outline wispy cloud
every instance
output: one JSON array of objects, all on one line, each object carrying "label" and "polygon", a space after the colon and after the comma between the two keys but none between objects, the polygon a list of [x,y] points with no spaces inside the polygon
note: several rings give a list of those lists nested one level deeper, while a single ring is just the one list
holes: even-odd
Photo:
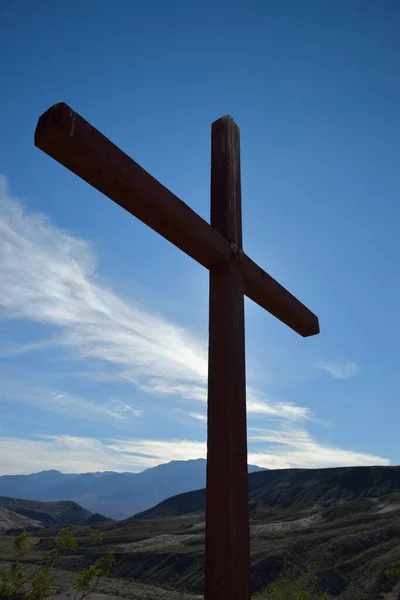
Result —
[{"label": "wispy cloud", "polygon": [[103,440],[65,435],[63,436],[44,436],[40,439],[24,439],[5,437],[0,437],[0,474],[28,473],[51,469],[56,465],[59,470],[68,473],[73,473],[108,470],[137,472],[156,465],[174,460],[182,460],[205,457],[206,453],[206,446],[205,442],[185,440],[134,440],[130,441],[120,440]]},{"label": "wispy cloud", "polygon": [[71,415],[79,419],[96,419],[121,421],[126,419],[130,416],[140,417],[143,411],[132,406],[126,402],[114,397],[108,398],[104,401],[97,398],[95,402],[80,395],[70,393],[60,389],[53,389],[44,385],[29,382],[29,377],[19,381],[14,378],[8,378],[0,372],[0,385],[1,389],[0,402],[16,402],[60,414]]},{"label": "wispy cloud", "polygon": [[199,383],[193,382],[192,384],[184,383],[180,383],[176,381],[169,381],[168,379],[159,377],[153,377],[145,383],[136,382],[139,387],[144,391],[154,395],[165,396],[179,396],[183,398],[205,402],[207,401],[207,395],[206,380],[202,383],[199,379]]},{"label": "wispy cloud", "polygon": [[199,395],[199,387],[205,387],[207,375],[207,361],[206,346],[178,326],[170,323],[161,316],[153,314],[140,306],[124,300],[96,280],[96,265],[91,245],[52,225],[46,217],[40,214],[26,213],[20,203],[9,196],[5,179],[0,177],[0,277],[2,284],[0,290],[0,310],[6,318],[21,318],[53,326],[58,330],[57,342],[61,346],[72,349],[82,357],[89,357],[118,368],[119,374],[129,377],[144,389],[155,392]]},{"label": "wispy cloud", "polygon": [[138,416],[142,416],[144,414],[144,410],[132,407],[131,405],[126,402],[115,397],[110,397],[109,400],[110,405],[115,407],[119,409],[122,414],[127,414],[132,415],[138,417]]},{"label": "wispy cloud", "polygon": [[[75,355],[102,364],[102,379],[130,381],[143,391],[155,395],[173,398],[181,403],[193,400],[205,403],[207,399],[207,346],[182,328],[132,302],[123,299],[99,283],[96,273],[96,261],[90,244],[54,226],[43,214],[25,212],[19,200],[10,198],[5,179],[0,177],[0,310],[7,319],[20,318],[52,326],[56,333],[51,343],[72,351]],[[273,401],[249,389],[247,409],[249,413],[288,419],[308,418],[307,408]],[[35,343],[21,346],[21,353],[35,350]],[[16,354],[18,350],[14,345],[7,351]]]},{"label": "wispy cloud", "polygon": [[341,363],[335,362],[327,362],[318,364],[317,367],[322,370],[328,373],[333,377],[337,379],[348,379],[353,377],[357,375],[360,371],[360,366],[354,362],[349,361]]},{"label": "wispy cloud", "polygon": [[283,427],[277,430],[261,429],[251,429],[248,440],[250,449],[254,444],[263,445],[262,451],[249,453],[249,462],[262,467],[271,468],[313,468],[343,466],[390,465],[389,459],[376,456],[361,452],[339,448],[329,444],[324,444],[313,439],[307,431],[301,428]]},{"label": "wispy cloud", "polygon": [[291,421],[300,419],[301,420],[305,420],[310,418],[310,413],[308,408],[295,405],[295,404],[279,402],[271,400],[265,395],[250,388],[247,391],[247,414],[263,415],[276,418],[287,419]]},{"label": "wispy cloud", "polygon": [[[206,441],[137,439],[131,440],[102,440],[73,436],[61,436],[43,436],[39,439],[25,439],[0,437],[0,474],[27,473],[54,468],[55,463],[61,471],[69,473],[108,470],[137,472],[150,467],[173,460],[185,460],[206,457]],[[292,429],[279,431],[259,430],[250,432],[248,462],[252,464],[269,468],[299,468],[330,467],[344,465],[386,465],[390,463],[387,459],[349,450],[345,450],[316,442],[303,429]],[[263,451],[253,449],[254,445],[262,443],[266,444]]]},{"label": "wispy cloud", "polygon": [[[96,271],[96,261],[90,244],[54,226],[44,215],[26,212],[18,201],[9,196],[5,178],[0,178],[0,316],[9,320],[23,319],[53,327],[54,335],[50,342],[3,346],[8,357],[38,350],[48,343],[68,351],[71,357],[85,359],[84,368],[94,377],[106,382],[121,381],[130,382],[142,391],[171,400],[192,419],[205,422],[204,406],[207,398],[207,344],[177,325],[131,301],[121,298],[111,289],[101,284]],[[0,438],[0,472],[26,472],[57,467],[67,472],[98,470],[138,470],[170,460],[205,457],[206,441],[170,440],[100,440],[67,436],[34,439]],[[249,388],[247,409],[249,417],[272,421],[278,426],[278,433],[266,430],[249,440],[250,462],[262,466],[327,466],[339,464],[388,464],[386,459],[320,444],[298,425],[312,418],[308,409],[291,403],[280,402]],[[141,410],[117,395],[96,401],[47,385],[32,386],[4,377],[1,382],[2,397],[86,419],[101,418],[121,422],[130,417],[141,417]],[[347,378],[356,374],[358,367],[355,363],[327,363],[318,366],[337,378]],[[257,452],[260,443],[266,444],[262,453]],[[192,408],[193,401],[200,403],[201,409]],[[90,365],[96,365],[90,373]]]},{"label": "wispy cloud", "polygon": [[208,422],[207,421],[207,416],[203,414],[199,413],[192,412],[188,412],[187,415],[195,419],[204,423]]},{"label": "wispy cloud", "polygon": [[17,344],[10,342],[2,342],[2,346],[0,349],[0,358],[8,358],[22,356],[32,352],[36,352],[41,350],[50,348],[54,344],[54,340],[45,340],[31,343],[27,343]]}]

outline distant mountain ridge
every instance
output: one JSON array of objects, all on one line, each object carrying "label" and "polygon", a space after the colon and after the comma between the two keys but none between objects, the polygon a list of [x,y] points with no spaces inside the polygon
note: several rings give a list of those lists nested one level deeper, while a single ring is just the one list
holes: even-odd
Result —
[{"label": "distant mountain ridge", "polygon": [[30,529],[52,525],[89,525],[103,522],[109,520],[101,515],[94,514],[72,501],[44,502],[0,496],[0,533],[18,529],[29,528]]},{"label": "distant mountain ridge", "polygon": [[[0,477],[0,495],[16,498],[44,501],[72,500],[89,511],[117,519],[125,519],[140,511],[143,511],[176,494],[203,488],[206,483],[206,459],[196,459],[185,461],[174,461],[151,468],[139,473],[102,472],[78,474],[64,474],[57,470],[44,471],[27,475],[5,475]],[[249,465],[249,472],[261,471],[260,467]]]}]

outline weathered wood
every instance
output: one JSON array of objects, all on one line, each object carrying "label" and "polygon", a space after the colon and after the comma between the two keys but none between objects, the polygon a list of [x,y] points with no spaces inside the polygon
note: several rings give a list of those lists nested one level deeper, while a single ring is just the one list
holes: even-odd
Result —
[{"label": "weathered wood", "polygon": [[[244,304],[243,273],[239,263],[237,259],[226,265],[211,267],[210,272],[208,405],[206,512],[205,600],[248,600],[250,596],[250,559],[247,478],[247,449]],[[223,117],[212,125],[211,193],[211,225],[224,236],[240,251],[242,246],[240,168],[240,150],[239,129],[230,117]]]},{"label": "weathered wood", "polygon": [[35,145],[139,219],[208,269],[231,260],[240,261],[243,272],[245,294],[284,323],[303,336],[316,335],[319,331],[318,319],[314,314],[235,246],[230,244],[237,233],[224,230],[225,237],[218,232],[219,224],[214,228],[203,219],[78,114],[65,104],[60,102],[47,110],[39,119],[35,133]]}]

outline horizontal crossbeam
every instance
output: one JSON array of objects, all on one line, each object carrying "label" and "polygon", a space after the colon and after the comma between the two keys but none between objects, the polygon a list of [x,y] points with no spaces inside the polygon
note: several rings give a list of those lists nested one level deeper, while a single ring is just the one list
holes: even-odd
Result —
[{"label": "horizontal crossbeam", "polygon": [[304,337],[319,333],[318,318],[289,292],[220,234],[207,222],[84,119],[63,102],[51,107],[39,118],[35,133],[35,145],[54,159],[118,204],[208,269],[214,266],[234,260],[240,263],[243,270],[245,295]]}]

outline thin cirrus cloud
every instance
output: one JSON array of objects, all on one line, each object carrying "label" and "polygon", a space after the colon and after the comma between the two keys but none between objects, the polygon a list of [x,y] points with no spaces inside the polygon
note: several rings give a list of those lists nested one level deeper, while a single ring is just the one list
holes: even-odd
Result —
[{"label": "thin cirrus cloud", "polygon": [[[2,284],[0,291],[0,310],[7,319],[23,319],[53,327],[58,334],[49,342],[20,345],[22,354],[52,344],[71,351],[82,358],[101,363],[105,378],[129,381],[142,390],[154,395],[179,398],[180,403],[190,400],[207,402],[207,346],[180,327],[130,301],[126,301],[96,281],[96,262],[90,244],[56,227],[42,214],[26,212],[19,201],[10,197],[5,177],[0,177],[0,276]],[[285,418],[305,418],[307,409],[258,397],[249,390],[248,412]],[[9,346],[11,354],[18,355],[18,346]]]},{"label": "thin cirrus cloud", "polygon": [[207,423],[207,417],[205,414],[193,412],[187,412],[186,415],[203,423]]},{"label": "thin cirrus cloud", "polygon": [[[185,440],[99,440],[91,438],[67,435],[54,436],[50,435],[34,439],[24,439],[8,437],[0,437],[0,473],[5,474],[12,474],[16,472],[21,474],[53,469],[55,464],[60,471],[67,473],[105,471],[130,471],[137,472],[173,460],[186,460],[190,458],[204,458],[206,453],[206,446],[205,442]],[[13,457],[12,464],[8,458]]]},{"label": "thin cirrus cloud", "polygon": [[[165,399],[169,406],[177,407],[200,426],[204,428],[207,378],[207,353],[205,344],[180,327],[132,302],[122,298],[99,282],[94,255],[90,244],[56,227],[43,215],[24,211],[20,202],[9,195],[5,178],[0,178],[0,315],[11,323],[13,319],[39,323],[51,327],[54,333],[50,342],[21,342],[20,352],[15,341],[3,347],[5,355],[16,357],[42,348],[49,344],[70,352],[71,357],[82,359],[87,374],[101,381],[130,383],[142,391]],[[205,457],[206,442],[189,440],[103,440],[69,436],[42,436],[36,439],[0,437],[0,472],[30,472],[57,466],[66,472],[78,472],[102,470],[139,470],[170,460]],[[251,419],[257,418],[276,422],[280,438],[271,439],[272,433],[263,433],[263,439],[249,439],[251,463],[270,467],[335,465],[340,464],[388,464],[386,459],[318,444],[302,426],[312,417],[307,408],[274,400],[249,387],[247,411]],[[81,418],[102,418],[118,423],[130,418],[144,418],[140,409],[119,397],[93,401],[65,390],[43,385],[27,387],[19,380],[1,375],[2,401],[12,400]],[[329,373],[341,374],[330,365]]]},{"label": "thin cirrus cloud", "polygon": [[[68,473],[101,471],[131,471],[135,472],[174,460],[186,460],[206,457],[206,441],[178,440],[133,439],[127,440],[115,439],[101,440],[83,437],[62,435],[58,436],[51,435],[33,439],[27,439],[0,437],[0,472],[4,474],[37,472],[54,468],[54,463],[62,471]],[[358,465],[389,465],[387,459],[363,453],[349,451],[329,445],[318,444],[304,429],[282,427],[279,431],[262,429],[249,429],[249,447],[257,445],[259,449],[251,448],[248,455],[249,464],[254,464],[265,468],[328,467]],[[9,461],[9,455],[13,457],[12,465]]]},{"label": "thin cirrus cloud", "polygon": [[149,391],[162,391],[163,384],[168,394],[174,385],[177,393],[186,392],[194,385],[204,384],[207,376],[207,359],[205,349],[199,341],[166,320],[120,298],[95,280],[95,259],[89,243],[74,237],[52,225],[46,217],[40,214],[26,213],[19,202],[9,197],[4,177],[0,182],[0,275],[2,283],[0,293],[0,308],[4,316],[10,318],[20,318],[56,327],[58,332],[57,342],[60,347],[72,349],[83,358],[96,359],[106,365],[119,367],[119,374],[127,377]]},{"label": "thin cirrus cloud", "polygon": [[120,422],[125,420],[129,417],[140,417],[144,412],[140,409],[132,406],[117,397],[110,397],[103,401],[98,398],[95,402],[80,395],[49,387],[31,380],[28,375],[17,378],[9,377],[0,369],[0,384],[1,390],[0,403],[9,402],[15,402],[67,416],[74,415],[77,419],[90,420],[100,420]]},{"label": "thin cirrus cloud", "polygon": [[351,378],[357,375],[360,371],[360,366],[356,363],[351,361],[339,363],[337,362],[327,362],[318,364],[317,367],[322,370],[326,372],[336,379],[342,379],[342,380]]},{"label": "thin cirrus cloud", "polygon": [[329,444],[323,444],[315,441],[304,428],[288,427],[282,427],[277,430],[261,429],[250,429],[248,438],[249,446],[260,445],[265,445],[265,451],[261,452],[251,451],[249,455],[249,463],[270,468],[293,468],[301,466],[307,468],[345,466],[389,465],[390,461],[388,459],[365,453],[339,448]]}]

